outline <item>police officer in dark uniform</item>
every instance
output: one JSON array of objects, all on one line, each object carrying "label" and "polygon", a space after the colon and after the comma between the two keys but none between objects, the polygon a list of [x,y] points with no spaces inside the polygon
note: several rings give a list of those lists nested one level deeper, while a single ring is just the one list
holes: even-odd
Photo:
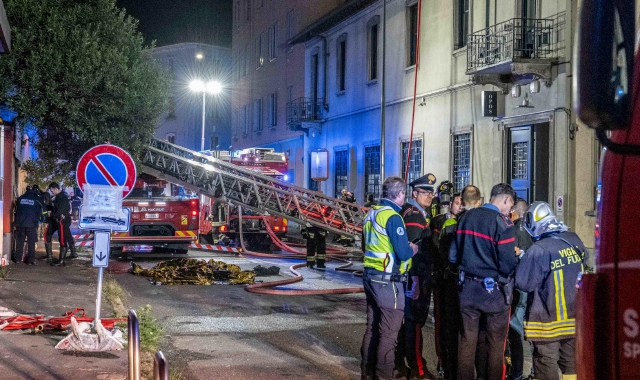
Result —
[{"label": "police officer in dark uniform", "polygon": [[52,249],[52,239],[53,235],[59,228],[59,223],[54,219],[53,212],[54,209],[53,204],[53,198],[49,190],[44,192],[42,196],[44,209],[43,212],[45,214],[43,239],[45,244],[46,258],[46,262],[50,264],[53,260]]},{"label": "police officer in dark uniform", "polygon": [[306,256],[308,268],[313,268],[317,262],[317,269],[325,269],[326,251],[326,241],[327,231],[317,227],[307,224],[306,228],[302,229],[301,234],[306,240],[307,256]]},{"label": "police officer in dark uniform", "polygon": [[475,379],[475,355],[481,318],[486,322],[487,358],[486,379],[501,379],[505,371],[503,357],[508,328],[511,299],[513,291],[513,274],[517,263],[515,251],[515,229],[508,216],[515,202],[516,194],[510,185],[502,183],[492,187],[490,203],[468,211],[459,219],[457,235],[451,246],[450,253],[450,260],[459,267],[461,284],[460,299],[461,330],[459,334],[458,361],[458,379],[469,380]]},{"label": "police officer in dark uniform", "polygon": [[575,341],[575,302],[577,290],[576,284],[584,269],[586,250],[582,241],[575,233],[569,232],[565,225],[557,220],[549,204],[542,202],[534,202],[526,211],[523,225],[536,242],[523,253],[515,274],[516,287],[529,294],[524,330],[526,339],[534,343],[533,364],[536,379],[545,380],[558,379],[558,370],[562,370],[562,380],[576,380]]},{"label": "police officer in dark uniform", "polygon": [[418,245],[408,242],[403,221],[399,213],[406,194],[406,183],[400,177],[389,177],[382,183],[382,198],[379,205],[372,206],[364,220],[363,229],[363,241],[364,259],[363,284],[366,298],[367,312],[367,324],[361,348],[361,379],[390,379],[394,377],[394,356],[398,332],[401,326],[404,313],[406,273],[411,264],[411,259],[418,249]]},{"label": "police officer in dark uniform", "polygon": [[58,224],[58,228],[60,248],[60,254],[58,259],[52,262],[52,265],[66,265],[65,260],[68,250],[72,251],[70,258],[77,257],[74,240],[70,230],[71,220],[71,210],[70,199],[67,193],[61,189],[58,183],[53,182],[49,185],[49,189],[55,197],[53,204],[53,211],[51,215]]},{"label": "police officer in dark uniform", "polygon": [[435,328],[435,342],[438,359],[437,368],[440,376],[447,379],[456,379],[457,357],[458,321],[458,302],[457,271],[452,271],[448,260],[451,243],[456,234],[457,228],[456,221],[462,210],[461,193],[454,193],[451,198],[449,212],[439,215],[430,221],[433,238],[438,251],[434,256],[434,306]]},{"label": "police officer in dark uniform", "polygon": [[37,232],[37,228],[42,216],[42,206],[40,202],[39,195],[35,189],[28,187],[26,192],[16,200],[16,212],[15,221],[16,233],[15,237],[16,241],[16,247],[15,252],[11,255],[11,260],[15,263],[22,258],[25,236],[27,239],[28,254],[25,263],[31,265],[35,265],[35,245],[38,239]]},{"label": "police officer in dark uniform", "polygon": [[404,323],[398,335],[398,343],[396,355],[396,368],[401,372],[405,365],[405,358],[411,372],[410,378],[426,378],[427,374],[426,362],[422,355],[423,339],[421,330],[427,319],[431,298],[432,276],[432,256],[435,250],[431,236],[429,224],[431,201],[434,197],[435,175],[430,173],[410,183],[412,190],[411,200],[404,204],[400,212],[406,227],[408,241],[416,243],[419,247],[418,253],[413,257],[408,279],[407,288],[405,295]]}]

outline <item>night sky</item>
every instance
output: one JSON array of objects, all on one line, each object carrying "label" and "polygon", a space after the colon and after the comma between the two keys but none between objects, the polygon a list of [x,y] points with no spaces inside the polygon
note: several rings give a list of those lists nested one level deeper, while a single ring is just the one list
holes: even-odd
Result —
[{"label": "night sky", "polygon": [[219,46],[231,47],[232,13],[232,0],[117,0],[118,7],[125,8],[128,14],[139,20],[139,31],[144,35],[146,45],[156,39],[156,46],[161,46],[186,42],[196,42]]}]

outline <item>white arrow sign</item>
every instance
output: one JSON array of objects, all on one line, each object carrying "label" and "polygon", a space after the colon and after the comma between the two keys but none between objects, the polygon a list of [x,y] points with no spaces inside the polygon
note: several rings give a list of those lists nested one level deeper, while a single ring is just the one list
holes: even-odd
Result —
[{"label": "white arrow sign", "polygon": [[109,262],[110,238],[110,232],[106,231],[95,231],[94,236],[93,264],[94,267],[107,267]]}]

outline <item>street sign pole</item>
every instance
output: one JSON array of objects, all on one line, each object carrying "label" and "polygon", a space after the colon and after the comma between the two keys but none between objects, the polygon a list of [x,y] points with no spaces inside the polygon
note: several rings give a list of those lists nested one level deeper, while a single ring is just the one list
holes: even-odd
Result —
[{"label": "street sign pole", "polygon": [[100,267],[98,270],[97,288],[96,299],[96,309],[94,323],[98,321],[100,318],[101,308],[102,288],[103,278],[104,268]]},{"label": "street sign pole", "polygon": [[100,319],[101,310],[102,288],[103,282],[104,268],[108,266],[110,245],[110,231],[94,231],[94,238],[93,266],[98,268],[97,290],[96,297],[96,306],[95,321]]}]

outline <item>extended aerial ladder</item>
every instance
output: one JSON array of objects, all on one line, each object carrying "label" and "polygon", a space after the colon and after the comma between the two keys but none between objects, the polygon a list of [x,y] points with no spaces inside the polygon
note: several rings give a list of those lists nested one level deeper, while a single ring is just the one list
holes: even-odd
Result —
[{"label": "extended aerial ladder", "polygon": [[351,236],[359,242],[362,229],[362,224],[367,212],[366,208],[328,196],[321,193],[279,181],[251,170],[158,139],[152,138],[143,149],[141,171],[184,187],[192,191],[212,197],[233,205],[241,206],[260,214],[276,215],[296,222],[302,225],[310,224],[335,233]]}]

